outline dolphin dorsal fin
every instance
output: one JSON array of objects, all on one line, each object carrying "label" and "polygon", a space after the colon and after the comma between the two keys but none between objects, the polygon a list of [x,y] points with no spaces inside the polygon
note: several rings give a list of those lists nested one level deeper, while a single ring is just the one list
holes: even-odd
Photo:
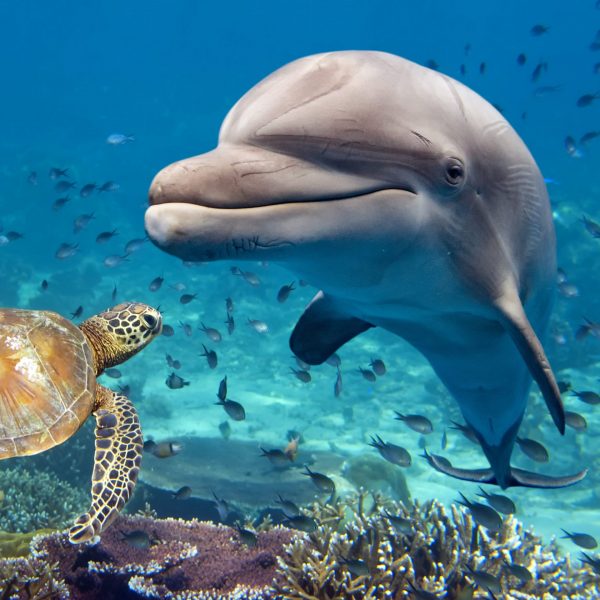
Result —
[{"label": "dolphin dorsal fin", "polygon": [[540,342],[527,318],[522,304],[517,292],[514,282],[507,283],[501,296],[494,300],[494,304],[501,314],[503,324],[526,363],[532,376],[538,385],[554,422],[561,434],[565,434],[565,415],[564,408],[558,387],[551,367]]},{"label": "dolphin dorsal fin", "polygon": [[306,363],[313,365],[321,364],[345,343],[374,325],[345,313],[338,305],[336,300],[319,291],[307,307],[297,323],[290,337],[290,348],[295,355]]}]

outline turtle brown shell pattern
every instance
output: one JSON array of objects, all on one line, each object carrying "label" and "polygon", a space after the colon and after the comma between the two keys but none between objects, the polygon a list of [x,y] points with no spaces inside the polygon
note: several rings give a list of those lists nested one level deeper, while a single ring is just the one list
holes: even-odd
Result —
[{"label": "turtle brown shell pattern", "polygon": [[92,353],[84,334],[72,323],[54,312],[11,309],[0,309],[0,459],[39,453],[63,442],[75,433],[91,413],[95,397],[96,379]]}]

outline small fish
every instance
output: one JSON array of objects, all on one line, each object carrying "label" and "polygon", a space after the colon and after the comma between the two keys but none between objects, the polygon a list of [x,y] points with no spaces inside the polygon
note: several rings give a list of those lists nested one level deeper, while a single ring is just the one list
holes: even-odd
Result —
[{"label": "small fish", "polygon": [[181,292],[187,289],[187,285],[185,283],[181,282],[178,282],[168,286],[175,290],[179,292]]},{"label": "small fish", "polygon": [[221,435],[224,439],[229,439],[231,435],[231,427],[229,423],[229,421],[224,421],[220,423],[218,427]]},{"label": "small fish", "polygon": [[585,215],[581,216],[581,221],[588,233],[590,233],[595,239],[600,239],[600,223],[597,222],[589,218]]},{"label": "small fish", "polygon": [[192,491],[191,487],[187,486],[183,486],[175,492],[173,492],[173,496],[172,496],[174,500],[185,500],[191,497]]},{"label": "small fish", "polygon": [[114,192],[118,191],[120,189],[120,185],[117,183],[113,181],[107,181],[98,187],[97,190],[99,193]]},{"label": "small fish", "polygon": [[117,286],[115,283],[111,294],[111,300],[113,304],[115,303],[117,296]]},{"label": "small fish", "polygon": [[114,133],[109,135],[106,139],[106,143],[113,146],[122,145],[135,141],[134,135],[127,135],[120,133]]},{"label": "small fish", "polygon": [[493,532],[501,531],[502,526],[502,517],[490,506],[477,502],[471,502],[460,492],[461,500],[456,501],[460,504],[468,508],[475,522]]},{"label": "small fish", "polygon": [[466,76],[466,66],[464,63],[460,65],[459,70],[460,73],[462,77]]},{"label": "small fish", "polygon": [[129,384],[125,384],[123,385],[119,385],[117,386],[120,391],[123,395],[128,396],[130,395],[131,388]]},{"label": "small fish", "polygon": [[79,305],[77,308],[74,312],[71,313],[71,318],[76,319],[80,317],[83,313],[83,306]]},{"label": "small fish", "polygon": [[361,367],[360,366],[357,370],[360,372],[364,379],[370,382],[375,382],[376,380],[376,376],[374,372],[369,369],[365,369]]},{"label": "small fish", "polygon": [[262,447],[259,447],[262,453],[260,456],[268,459],[271,464],[275,467],[280,469],[289,467],[290,459],[285,452],[280,449],[270,449],[268,450]]},{"label": "small fish", "polygon": [[586,133],[580,138],[579,143],[582,145],[584,145],[595,139],[600,136],[600,131],[591,131]]},{"label": "small fish", "polygon": [[170,368],[177,369],[181,368],[181,364],[179,360],[174,359],[171,355],[167,353],[165,356],[167,364]]},{"label": "small fish", "polygon": [[55,212],[59,210],[63,207],[70,201],[70,197],[69,196],[65,196],[60,198],[59,198],[53,203],[52,208]]},{"label": "small fish", "polygon": [[111,231],[104,231],[97,235],[96,240],[97,243],[105,243],[115,236],[118,235],[118,231],[115,229]]},{"label": "small fish", "polygon": [[104,370],[104,374],[105,374],[110,377],[116,379],[118,379],[122,377],[122,373],[118,368],[112,367]]},{"label": "small fish", "polygon": [[166,337],[172,337],[174,334],[174,329],[171,325],[163,323],[162,335]]},{"label": "small fish", "polygon": [[94,183],[90,183],[86,184],[81,188],[79,193],[80,197],[85,198],[89,197],[97,187],[98,186]]},{"label": "small fish", "polygon": [[588,390],[577,392],[579,391],[572,390],[572,395],[576,397],[580,400],[587,404],[591,405],[595,405],[600,404],[600,395],[593,391]]},{"label": "small fish", "polygon": [[73,256],[78,252],[79,244],[62,243],[58,248],[55,253],[55,258],[62,260],[69,258]]},{"label": "small fish", "polygon": [[580,341],[587,337],[588,335],[592,335],[593,337],[600,338],[600,324],[592,321],[584,317],[585,323],[580,326],[577,331],[575,335],[576,340]]},{"label": "small fish", "polygon": [[424,65],[433,70],[437,70],[439,69],[439,65],[438,62],[433,59],[428,59]]},{"label": "small fish", "polygon": [[410,453],[405,448],[389,443],[384,442],[379,436],[375,437],[371,436],[371,441],[369,445],[377,449],[382,457],[390,463],[403,467],[409,467],[412,461]]},{"label": "small fish", "polygon": [[579,296],[579,290],[577,286],[571,283],[563,283],[558,286],[558,291],[560,295],[566,298],[574,298]]},{"label": "small fish", "polygon": [[145,531],[141,530],[134,530],[130,532],[125,532],[121,531],[122,537],[121,539],[131,546],[138,549],[147,549],[151,547],[152,541],[149,536]]},{"label": "small fish", "polygon": [[231,313],[227,313],[227,318],[225,322],[224,322],[227,326],[228,335],[232,335],[235,329],[235,322],[232,314]]},{"label": "small fish", "polygon": [[200,330],[212,341],[216,343],[221,342],[222,336],[218,330],[212,327],[208,327],[201,322]]},{"label": "small fish", "polygon": [[7,231],[5,235],[10,242],[15,241],[19,239],[21,239],[25,236],[21,233],[16,231]]},{"label": "small fish", "polygon": [[411,520],[407,518],[400,516],[393,515],[386,510],[385,510],[384,514],[386,519],[390,522],[392,526],[397,532],[402,534],[407,535],[412,533],[414,528]]},{"label": "small fish", "polygon": [[471,443],[479,444],[479,441],[474,431],[468,424],[464,424],[464,425],[454,421],[451,421],[452,425],[451,424],[450,429],[456,430],[461,432],[467,440],[468,439]]},{"label": "small fish", "polygon": [[534,69],[531,76],[531,81],[535,83],[536,82],[537,82],[542,74],[542,73],[546,72],[548,67],[548,63],[544,61],[539,63],[538,64]]},{"label": "small fish", "polygon": [[294,283],[293,281],[292,283],[282,286],[279,290],[277,294],[277,301],[280,303],[284,303],[288,298],[291,292],[295,290]]},{"label": "small fish", "polygon": [[257,545],[258,539],[255,533],[250,530],[243,528],[236,524],[236,529],[237,529],[240,540],[243,544],[251,548],[255,547]]},{"label": "small fish", "polygon": [[303,472],[302,474],[310,477],[313,483],[319,491],[333,495],[335,492],[335,484],[333,480],[329,477],[321,473],[312,471],[306,464],[305,467],[306,472]]},{"label": "small fish", "polygon": [[145,452],[152,453],[156,447],[157,445],[155,441],[151,440],[145,440],[143,444],[143,451]]},{"label": "small fish", "polygon": [[68,172],[68,168],[63,169],[52,167],[54,168],[50,168],[49,173],[49,178],[53,180],[55,180],[63,177],[67,178],[69,177]]},{"label": "small fish", "polygon": [[191,337],[193,332],[193,328],[192,327],[189,323],[185,323],[179,320],[179,324],[182,329],[187,337]]},{"label": "small fish", "polygon": [[134,238],[127,242],[124,249],[125,255],[129,255],[141,249],[148,240],[148,238]]},{"label": "small fish", "polygon": [[312,378],[310,372],[302,369],[298,369],[290,368],[290,371],[294,374],[297,379],[304,383],[308,383],[310,382]]},{"label": "small fish", "polygon": [[84,229],[88,225],[91,220],[95,219],[94,213],[90,213],[88,214],[82,214],[75,218],[73,228],[74,233],[78,233]]},{"label": "small fish", "polygon": [[572,383],[568,381],[560,380],[556,382],[560,393],[562,394],[572,389]]},{"label": "small fish", "polygon": [[512,576],[518,579],[523,583],[526,583],[532,581],[533,577],[530,571],[524,566],[504,561],[504,567],[507,572]]},{"label": "small fish", "polygon": [[575,140],[572,136],[568,135],[564,141],[564,146],[566,151],[568,155],[574,158],[581,158],[583,155],[580,149],[579,149]]},{"label": "small fish", "polygon": [[502,593],[502,586],[499,578],[489,572],[482,570],[474,570],[467,566],[467,570],[468,570],[475,583],[478,587],[490,592],[498,594]]},{"label": "small fish", "polygon": [[41,283],[41,285],[40,286],[42,291],[46,291],[47,290],[49,285],[47,280],[45,278]]},{"label": "small fish", "polygon": [[578,413],[571,411],[565,411],[565,421],[566,425],[578,432],[585,431],[587,428],[587,421],[583,416]]},{"label": "small fish", "polygon": [[38,180],[38,176],[36,171],[31,171],[28,176],[27,180],[29,184],[33,186],[37,186],[39,182]]},{"label": "small fish", "polygon": [[200,355],[206,358],[209,368],[212,369],[216,368],[218,363],[218,358],[216,352],[213,350],[208,350],[204,344],[202,344],[204,352]]},{"label": "small fish", "polygon": [[214,404],[222,405],[227,415],[235,421],[241,421],[245,419],[246,415],[244,407],[239,403],[233,400],[227,399],[221,400],[219,397],[219,401]]},{"label": "small fish", "polygon": [[160,458],[168,458],[180,453],[183,448],[183,444],[176,442],[159,442],[154,445],[150,451],[155,457]]},{"label": "small fish", "polygon": [[561,528],[561,530],[565,535],[560,537],[563,539],[567,538],[580,547],[587,549],[594,549],[599,545],[594,537],[590,535],[585,533],[569,532]]},{"label": "small fish", "polygon": [[346,567],[349,573],[355,577],[366,576],[370,576],[370,570],[368,564],[364,560],[358,559],[348,559],[342,556],[338,557],[339,563]]},{"label": "small fish", "polygon": [[153,279],[149,285],[149,291],[154,292],[158,291],[161,287],[165,279],[161,276],[159,276],[154,279]]},{"label": "small fish", "polygon": [[254,329],[257,333],[261,334],[265,334],[269,332],[269,327],[264,321],[253,319],[247,318],[248,325]]},{"label": "small fish", "polygon": [[517,57],[517,59],[516,60],[518,65],[521,66],[525,65],[527,58],[525,54],[524,53],[520,53]]},{"label": "small fish", "polygon": [[517,435],[516,442],[520,448],[528,457],[537,462],[544,463],[549,461],[549,454],[546,448],[541,443],[529,438],[522,438]]},{"label": "small fish", "polygon": [[233,301],[231,297],[227,297],[225,300],[226,307],[226,311],[228,315],[234,312],[234,305]]},{"label": "small fish", "polygon": [[317,530],[318,525],[315,519],[309,516],[305,515],[299,515],[286,518],[285,523],[287,527],[308,533],[311,533]]},{"label": "small fish", "polygon": [[587,107],[591,105],[594,101],[600,98],[599,92],[594,94],[585,94],[579,97],[576,103],[576,107]]},{"label": "small fish", "polygon": [[505,495],[490,493],[480,487],[480,492],[478,496],[485,498],[490,506],[500,513],[508,515],[515,514],[516,512],[516,507],[513,501]]},{"label": "small fish", "polygon": [[338,369],[335,382],[334,385],[334,397],[337,397],[336,398],[340,396],[343,390],[343,383],[341,370]]},{"label": "small fish", "polygon": [[532,36],[540,36],[548,32],[549,31],[549,27],[541,24],[536,24],[538,25],[535,25],[531,28],[530,32]]},{"label": "small fish", "polygon": [[220,381],[218,390],[217,395],[217,396],[221,402],[225,401],[227,397],[227,376],[224,376],[222,380]]},{"label": "small fish", "polygon": [[595,558],[587,554],[582,552],[582,558],[580,558],[581,562],[590,566],[594,572],[598,575],[600,575],[600,558]]},{"label": "small fish", "polygon": [[298,367],[299,368],[303,370],[308,371],[310,370],[311,366],[298,357],[294,355],[292,355],[292,357],[295,361]]},{"label": "small fish", "polygon": [[433,426],[430,420],[426,417],[421,415],[413,414],[404,415],[397,411],[395,411],[396,415],[395,419],[405,422],[408,427],[419,433],[424,434],[428,434],[433,432]]},{"label": "small fish", "polygon": [[171,389],[180,389],[190,384],[190,382],[185,380],[174,372],[171,373],[167,378],[165,382],[167,386]]},{"label": "small fish", "polygon": [[539,86],[535,88],[533,92],[534,96],[539,97],[543,97],[557,92],[562,89],[562,85],[548,85],[544,86]]},{"label": "small fish", "polygon": [[287,457],[291,461],[295,461],[297,457],[300,440],[301,435],[297,435],[299,436],[292,437],[288,442],[283,452]]},{"label": "small fish", "polygon": [[447,430],[444,430],[442,436],[440,446],[442,450],[445,450],[447,446]]},{"label": "small fish", "polygon": [[212,502],[214,503],[218,513],[221,521],[224,522],[227,518],[229,516],[230,510],[228,502],[222,498],[220,498],[213,492],[213,497],[216,499]]},{"label": "small fish", "polygon": [[61,180],[55,184],[54,189],[56,192],[61,193],[67,192],[67,191],[76,187],[76,183],[74,182],[69,181],[65,180]]},{"label": "small fish", "polygon": [[250,272],[241,272],[241,275],[244,280],[252,286],[255,287],[260,286],[261,282],[260,278],[254,273]]},{"label": "small fish", "polygon": [[125,262],[129,260],[127,256],[111,255],[106,257],[103,261],[104,266],[108,268],[112,268],[116,267]]},{"label": "small fish", "polygon": [[197,294],[191,294],[187,293],[180,296],[179,302],[183,305],[189,304],[191,302],[197,297]]},{"label": "small fish", "polygon": [[281,506],[281,509],[285,517],[289,519],[300,515],[300,509],[295,503],[290,500],[284,498],[278,493],[278,498],[275,502]]},{"label": "small fish", "polygon": [[373,371],[377,376],[382,376],[386,374],[386,367],[382,359],[376,358],[372,358],[369,364]]},{"label": "small fish", "polygon": [[410,587],[412,593],[411,597],[417,600],[440,600],[440,596],[434,593],[426,591],[418,587],[412,582],[408,579],[405,579]]},{"label": "small fish", "polygon": [[482,75],[484,75],[486,71],[486,64],[485,62],[481,62],[479,66],[479,73]]},{"label": "small fish", "polygon": [[334,353],[326,359],[326,363],[331,366],[338,369],[341,367],[341,359],[337,353]]}]

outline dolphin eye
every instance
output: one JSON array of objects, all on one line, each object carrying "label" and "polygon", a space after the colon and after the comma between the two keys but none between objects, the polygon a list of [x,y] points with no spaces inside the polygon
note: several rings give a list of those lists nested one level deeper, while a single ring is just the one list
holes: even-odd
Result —
[{"label": "dolphin eye", "polygon": [[445,169],[445,178],[447,182],[451,185],[455,186],[462,182],[464,178],[464,168],[462,163],[458,159],[452,158],[447,161]]}]

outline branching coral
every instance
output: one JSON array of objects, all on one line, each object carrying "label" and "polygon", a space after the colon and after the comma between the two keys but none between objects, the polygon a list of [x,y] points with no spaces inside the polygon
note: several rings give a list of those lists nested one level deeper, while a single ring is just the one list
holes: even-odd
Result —
[{"label": "branching coral", "polygon": [[[506,519],[500,532],[491,534],[477,527],[468,511],[453,505],[449,511],[436,501],[411,506],[395,505],[394,515],[410,521],[410,530],[389,520],[376,502],[369,515],[364,513],[361,500],[352,520],[345,523],[341,518],[328,526],[321,525],[315,532],[298,538],[287,547],[285,555],[279,558],[279,576],[274,589],[285,598],[309,600],[408,598],[414,596],[411,584],[440,598],[459,598],[461,593],[474,586],[472,571],[486,573],[499,580],[504,599],[512,600],[567,597],[571,599],[597,598],[600,594],[599,581],[587,567],[575,569],[568,558],[561,558],[554,543],[543,548],[541,541],[513,518]],[[532,576],[531,581],[523,582],[507,572],[506,563],[521,565],[527,568]],[[475,591],[473,598],[489,598],[488,589],[482,584]],[[331,508],[323,510],[329,516]]]},{"label": "branching coral", "polygon": [[27,532],[42,528],[59,528],[65,526],[89,504],[89,492],[72,486],[51,473],[43,471],[32,471],[18,466],[0,470],[0,488],[4,493],[4,497],[0,511],[0,528],[10,532]]}]

